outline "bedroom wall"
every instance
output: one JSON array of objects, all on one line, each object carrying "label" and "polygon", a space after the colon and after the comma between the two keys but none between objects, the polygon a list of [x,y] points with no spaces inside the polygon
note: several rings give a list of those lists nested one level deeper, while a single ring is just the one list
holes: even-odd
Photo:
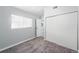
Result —
[{"label": "bedroom wall", "polygon": [[[34,20],[36,17],[28,13],[26,13],[26,12],[19,9],[12,7],[7,6],[9,7],[7,7],[3,6],[1,7],[0,8],[0,50],[10,46],[16,44],[20,42],[28,39],[31,38],[35,37],[35,22],[34,24],[35,20]],[[32,24],[33,23],[32,25],[34,26],[31,28],[27,28],[15,29],[11,29],[11,16],[12,14],[19,15],[32,18],[33,20]]]},{"label": "bedroom wall", "polygon": [[77,41],[78,43],[77,38],[77,12],[78,10],[76,6],[58,6],[58,8],[54,9],[52,8],[54,7],[47,7],[44,11],[44,13],[45,23],[46,21],[45,26],[46,24],[45,29],[45,34],[46,40],[48,40],[52,42],[56,43],[65,47],[70,48],[76,50],[78,49],[77,44],[78,44]]}]

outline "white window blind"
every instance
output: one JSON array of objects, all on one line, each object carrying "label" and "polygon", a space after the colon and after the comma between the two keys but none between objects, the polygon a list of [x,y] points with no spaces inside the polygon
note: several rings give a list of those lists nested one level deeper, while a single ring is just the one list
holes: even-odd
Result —
[{"label": "white window blind", "polygon": [[11,21],[12,19],[11,23],[11,27],[12,29],[25,28],[32,27],[32,19],[30,18],[25,17],[16,15],[11,15]]}]

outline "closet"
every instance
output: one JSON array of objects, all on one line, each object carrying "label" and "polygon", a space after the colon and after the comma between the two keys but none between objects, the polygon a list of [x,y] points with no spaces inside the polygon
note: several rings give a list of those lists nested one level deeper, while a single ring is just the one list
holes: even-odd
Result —
[{"label": "closet", "polygon": [[77,25],[78,17],[78,12],[77,7],[71,6],[57,6],[57,8],[49,7],[45,9],[45,39],[49,41],[53,42],[57,44],[71,49],[75,50],[79,49],[78,48],[77,44],[78,46],[77,40],[78,42],[78,38],[77,34],[78,36],[77,30],[78,32],[78,25],[77,27],[78,23]]}]

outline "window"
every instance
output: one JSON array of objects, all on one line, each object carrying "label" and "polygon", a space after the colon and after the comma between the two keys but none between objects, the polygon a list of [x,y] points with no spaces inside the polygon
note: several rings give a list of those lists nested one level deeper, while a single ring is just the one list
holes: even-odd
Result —
[{"label": "window", "polygon": [[32,27],[32,19],[30,18],[25,17],[16,15],[11,15],[11,21],[12,19],[11,26],[12,29],[25,28]]}]

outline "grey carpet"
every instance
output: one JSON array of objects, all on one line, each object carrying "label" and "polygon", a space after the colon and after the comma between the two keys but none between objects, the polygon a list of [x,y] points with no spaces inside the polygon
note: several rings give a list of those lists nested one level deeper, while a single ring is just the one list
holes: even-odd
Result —
[{"label": "grey carpet", "polygon": [[75,53],[78,52],[71,49],[61,46],[52,42],[50,42],[43,39],[45,38],[41,37],[40,37],[33,39],[29,41],[25,42],[13,47],[5,50],[1,52],[0,53]]}]

